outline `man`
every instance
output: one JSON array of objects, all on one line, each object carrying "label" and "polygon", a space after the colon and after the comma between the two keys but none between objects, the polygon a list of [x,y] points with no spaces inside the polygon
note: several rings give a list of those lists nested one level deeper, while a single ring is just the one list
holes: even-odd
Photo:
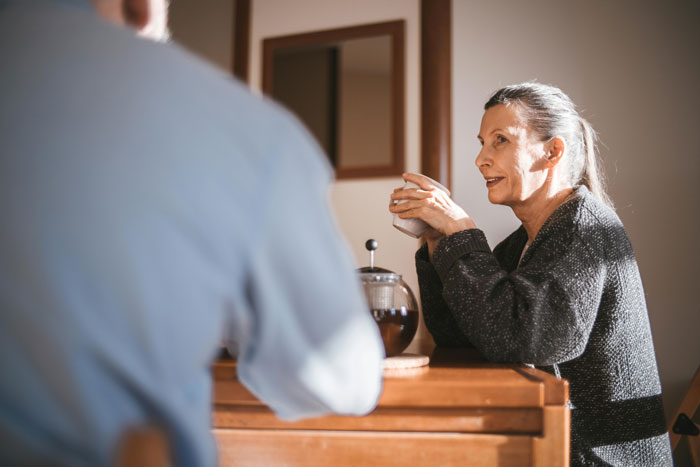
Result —
[{"label": "man", "polygon": [[373,409],[380,393],[383,350],[376,325],[366,309],[346,246],[342,243],[326,203],[331,173],[316,145],[296,121],[273,104],[250,94],[244,87],[175,46],[138,37],[163,38],[165,21],[155,20],[159,1],[131,0],[0,0],[0,325],[0,465],[107,465],[113,463],[120,438],[131,427],[159,425],[167,436],[178,465],[215,465],[215,447],[210,432],[210,364],[225,331],[231,349],[237,353],[239,379],[283,418],[292,419],[326,413],[363,414]]}]

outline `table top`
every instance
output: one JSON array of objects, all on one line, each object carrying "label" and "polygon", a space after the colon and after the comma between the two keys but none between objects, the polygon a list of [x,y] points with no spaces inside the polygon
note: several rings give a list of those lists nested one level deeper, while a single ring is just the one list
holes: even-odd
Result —
[{"label": "table top", "polygon": [[[546,372],[518,364],[499,364],[486,362],[474,349],[452,349],[434,348],[430,353],[431,363],[425,367],[397,370],[385,370],[383,391],[377,408],[420,407],[445,408],[482,408],[543,407],[549,405],[564,405],[568,399],[568,383]],[[214,405],[265,406],[246,389],[236,378],[236,360],[219,359],[213,366],[214,386]]]},{"label": "table top", "polygon": [[473,349],[421,348],[416,351],[431,357],[430,366],[404,370],[385,370],[382,394],[376,408],[365,416],[328,415],[289,422],[281,420],[236,380],[236,362],[230,359],[217,361],[212,370],[214,379],[213,431],[217,437],[223,462],[252,465],[398,465],[525,465],[562,467],[568,465],[569,449],[568,383],[546,372],[516,364],[496,364],[487,362]]}]

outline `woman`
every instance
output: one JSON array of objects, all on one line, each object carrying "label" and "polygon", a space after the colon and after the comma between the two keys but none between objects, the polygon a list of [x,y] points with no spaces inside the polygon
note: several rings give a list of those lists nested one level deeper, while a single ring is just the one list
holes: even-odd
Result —
[{"label": "woman", "polygon": [[424,235],[427,243],[415,254],[425,323],[438,346],[474,346],[490,361],[529,363],[569,381],[572,412],[571,464],[576,465],[672,466],[672,461],[661,401],[661,390],[641,279],[629,239],[604,190],[596,163],[595,132],[577,112],[573,103],[560,89],[536,83],[525,83],[500,89],[487,101],[478,138],[483,146],[475,162],[484,177],[490,202],[509,206],[523,225],[491,251],[484,236],[467,213],[425,178],[415,174],[404,174],[404,180],[416,182],[420,189],[395,189],[389,209],[403,218],[421,218],[433,228]]}]

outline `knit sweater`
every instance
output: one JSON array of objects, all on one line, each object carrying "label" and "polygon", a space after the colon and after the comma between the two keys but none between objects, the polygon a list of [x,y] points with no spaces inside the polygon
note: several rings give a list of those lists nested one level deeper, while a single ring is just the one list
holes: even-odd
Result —
[{"label": "knit sweater", "polygon": [[672,465],[671,455],[661,398],[661,389],[642,283],[635,257],[622,223],[614,211],[601,203],[583,186],[551,214],[520,260],[528,235],[522,226],[491,251],[482,230],[465,230],[446,237],[437,245],[431,264],[425,244],[415,255],[425,323],[438,346],[458,347],[473,346],[487,359],[494,362],[529,363],[569,381],[572,413],[571,465],[659,466]]}]

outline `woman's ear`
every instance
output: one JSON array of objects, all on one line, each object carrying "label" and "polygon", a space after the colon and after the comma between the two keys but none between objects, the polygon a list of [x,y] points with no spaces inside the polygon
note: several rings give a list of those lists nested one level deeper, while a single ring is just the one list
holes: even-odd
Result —
[{"label": "woman's ear", "polygon": [[124,20],[126,24],[139,31],[145,28],[150,23],[152,14],[149,0],[123,0],[122,7]]},{"label": "woman's ear", "polygon": [[546,157],[548,166],[553,167],[561,160],[565,152],[566,147],[563,139],[559,137],[554,137],[550,142],[545,145]]}]

